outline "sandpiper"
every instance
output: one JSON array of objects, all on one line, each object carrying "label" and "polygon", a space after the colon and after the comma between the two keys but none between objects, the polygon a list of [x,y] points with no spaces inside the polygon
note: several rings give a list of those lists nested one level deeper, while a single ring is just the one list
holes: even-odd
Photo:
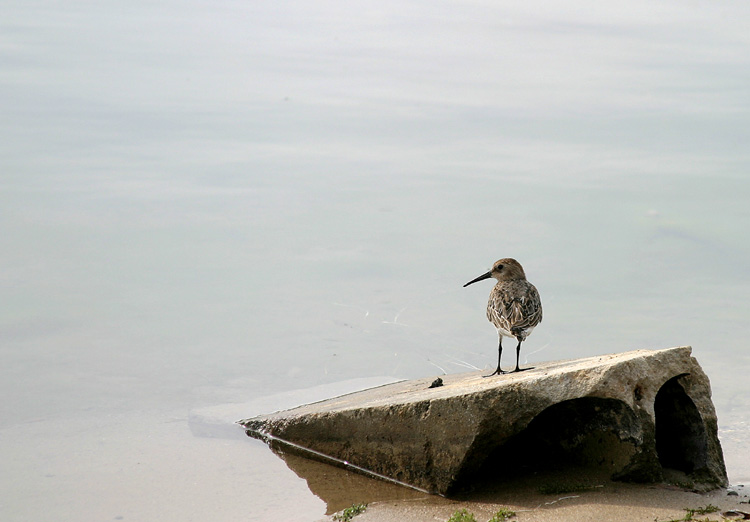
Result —
[{"label": "sandpiper", "polygon": [[500,362],[502,351],[502,340],[503,336],[515,338],[518,342],[516,349],[516,366],[514,372],[524,371],[519,368],[520,344],[530,335],[535,326],[542,321],[542,307],[539,294],[534,285],[527,281],[523,268],[519,262],[511,258],[504,258],[495,262],[491,270],[467,283],[463,287],[485,279],[493,278],[498,281],[490,293],[487,309],[488,320],[496,327],[499,337],[498,360],[497,370],[486,377],[506,373],[501,369]]}]

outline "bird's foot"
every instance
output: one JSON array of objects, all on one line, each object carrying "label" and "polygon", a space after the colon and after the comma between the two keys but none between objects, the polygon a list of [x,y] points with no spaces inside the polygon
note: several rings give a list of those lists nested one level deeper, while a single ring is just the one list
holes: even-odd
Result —
[{"label": "bird's foot", "polygon": [[483,376],[485,378],[508,373],[508,372],[501,370],[501,368],[499,366],[492,374]]},{"label": "bird's foot", "polygon": [[[514,371],[513,369],[513,373],[529,370],[535,369],[533,368],[535,367],[531,367],[520,369],[522,368],[516,367]],[[503,373],[505,373],[504,371]]]}]

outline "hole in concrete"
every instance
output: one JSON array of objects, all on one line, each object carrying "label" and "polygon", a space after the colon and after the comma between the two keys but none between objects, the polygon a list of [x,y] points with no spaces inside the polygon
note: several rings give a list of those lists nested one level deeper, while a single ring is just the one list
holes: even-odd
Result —
[{"label": "hole in concrete", "polygon": [[665,468],[678,470],[687,473],[691,473],[707,466],[707,436],[704,424],[699,412],[693,401],[685,392],[679,381],[682,375],[668,380],[661,388],[656,396],[654,405],[655,413],[655,428],[656,448],[660,463]]},{"label": "hole in concrete", "polygon": [[[586,397],[562,402],[547,408],[540,413],[521,431],[508,439],[504,443],[487,439],[479,442],[475,447],[474,462],[479,471],[465,470],[457,489],[477,486],[479,482],[490,481],[506,476],[515,480],[521,475],[529,475],[544,472],[561,472],[570,471],[573,476],[584,467],[590,475],[609,477],[623,469],[630,461],[635,451],[635,437],[639,433],[640,425],[635,415],[628,405],[620,400]],[[484,434],[502,433],[502,427],[485,429]]]}]

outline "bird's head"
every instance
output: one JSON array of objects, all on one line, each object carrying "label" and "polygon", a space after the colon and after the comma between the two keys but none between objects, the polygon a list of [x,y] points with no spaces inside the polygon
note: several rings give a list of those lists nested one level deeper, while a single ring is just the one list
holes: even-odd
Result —
[{"label": "bird's head", "polygon": [[479,281],[490,278],[494,278],[498,281],[522,280],[526,278],[524,271],[520,263],[514,259],[510,258],[504,258],[495,262],[491,270],[484,274],[465,284],[464,287]]}]

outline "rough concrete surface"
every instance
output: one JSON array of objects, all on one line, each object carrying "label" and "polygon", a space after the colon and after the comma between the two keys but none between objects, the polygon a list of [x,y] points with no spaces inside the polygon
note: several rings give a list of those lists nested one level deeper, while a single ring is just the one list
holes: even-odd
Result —
[{"label": "rough concrete surface", "polygon": [[273,447],[380,476],[433,493],[452,495],[472,487],[499,467],[534,473],[540,469],[562,469],[589,465],[617,480],[644,482],[667,480],[709,488],[727,485],[726,472],[717,433],[717,421],[708,378],[692,356],[690,346],[658,350],[642,350],[575,360],[543,363],[528,371],[485,378],[478,372],[442,376],[443,385],[430,388],[436,377],[394,383],[291,409],[240,421],[249,435],[266,440]]}]

